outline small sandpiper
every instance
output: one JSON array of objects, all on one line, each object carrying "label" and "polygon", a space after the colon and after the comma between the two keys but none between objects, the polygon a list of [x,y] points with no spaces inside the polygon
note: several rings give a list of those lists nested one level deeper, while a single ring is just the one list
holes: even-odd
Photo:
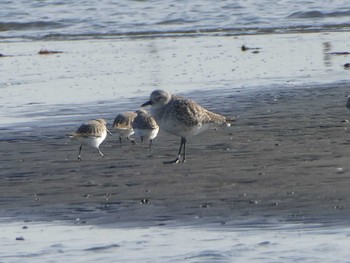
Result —
[{"label": "small sandpiper", "polygon": [[146,110],[142,109],[136,111],[137,115],[133,122],[132,126],[134,130],[136,136],[140,137],[142,144],[144,140],[148,141],[149,139],[150,143],[149,147],[151,148],[153,139],[155,139],[158,133],[159,129],[159,127],[155,120]]},{"label": "small sandpiper", "polygon": [[111,135],[111,134],[107,128],[107,124],[105,120],[103,119],[95,119],[83,124],[78,128],[76,132],[71,135],[71,137],[77,140],[81,144],[79,148],[78,160],[80,161],[81,160],[81,156],[82,146],[84,145],[97,149],[101,156],[103,157],[104,155],[100,150],[99,148],[100,144],[104,141],[107,135],[107,133]]},{"label": "small sandpiper", "polygon": [[117,115],[113,123],[113,129],[118,133],[120,145],[122,146],[122,138],[126,138],[129,142],[129,140],[133,143],[135,143],[135,139],[129,137],[134,134],[134,129],[133,131],[132,125],[133,121],[137,115],[135,112],[127,111]]}]

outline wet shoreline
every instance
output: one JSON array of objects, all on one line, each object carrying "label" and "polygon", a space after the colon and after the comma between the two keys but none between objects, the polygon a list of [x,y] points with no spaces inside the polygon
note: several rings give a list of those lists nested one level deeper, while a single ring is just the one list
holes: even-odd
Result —
[{"label": "wet shoreline", "polygon": [[350,199],[347,194],[350,182],[348,175],[350,168],[348,164],[348,112],[345,106],[349,85],[332,86],[332,84],[285,91],[281,89],[257,92],[253,94],[219,94],[207,98],[202,93],[201,104],[206,104],[206,99],[210,99],[210,105],[205,106],[225,115],[236,115],[238,119],[231,128],[217,127],[189,140],[188,149],[188,162],[176,165],[163,165],[163,161],[171,159],[176,155],[179,138],[161,132],[154,144],[154,149],[150,151],[139,144],[120,148],[117,138],[111,136],[100,148],[106,155],[103,160],[96,152],[86,149],[80,162],[76,161],[78,144],[69,140],[65,135],[76,126],[52,126],[49,134],[43,130],[33,128],[34,137],[0,141],[1,157],[1,211],[3,216],[25,220],[60,220],[90,224],[108,224],[125,226],[186,225],[213,225],[231,226],[245,222],[260,224],[279,222],[301,222],[335,224],[346,224],[350,209]]},{"label": "wet shoreline", "polygon": [[[1,127],[36,121],[49,116],[53,118],[57,116],[68,117],[75,115],[82,118],[94,118],[99,112],[83,112],[78,109],[87,105],[98,111],[98,106],[109,103],[111,108],[105,113],[114,114],[124,110],[135,110],[139,105],[139,97],[148,97],[153,88],[161,88],[180,94],[208,92],[216,90],[246,92],[270,89],[272,87],[283,88],[287,90],[303,86],[347,82],[347,72],[342,66],[349,62],[347,55],[336,55],[347,50],[346,41],[348,37],[348,32],[243,36],[229,37],[211,36],[176,38],[136,39],[97,39],[73,41],[0,42],[1,53],[9,56],[1,57],[5,77],[0,83],[0,87],[6,96],[0,97],[1,113]],[[42,55],[38,54],[41,50],[63,52]],[[248,49],[244,51],[240,48],[244,45]]]}]

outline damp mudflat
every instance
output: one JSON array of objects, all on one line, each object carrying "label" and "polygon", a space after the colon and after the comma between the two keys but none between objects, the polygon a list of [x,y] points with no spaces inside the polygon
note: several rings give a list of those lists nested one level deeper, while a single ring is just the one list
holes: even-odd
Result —
[{"label": "damp mudflat", "polygon": [[[1,262],[17,262],[23,259],[34,262],[61,261],[68,258],[83,262],[98,260],[113,262],[120,257],[120,261],[148,262],[181,261],[230,261],[234,258],[241,261],[287,261],[298,260],[313,262],[322,259],[341,261],[348,258],[347,246],[349,209],[349,111],[345,106],[349,94],[348,72],[343,65],[348,62],[346,41],[348,32],[259,35],[251,36],[218,36],[104,39],[1,42],[2,63],[1,96],[0,160]],[[188,140],[187,163],[175,165],[164,165],[163,161],[174,159],[180,143],[180,138],[160,132],[151,150],[139,144],[120,147],[117,136],[108,137],[101,147],[105,159],[92,149],[83,148],[82,161],[77,161],[78,144],[67,137],[82,123],[101,116],[111,123],[120,111],[135,110],[148,99],[150,92],[157,87],[191,98],[212,111],[237,118],[231,127],[216,127]],[[42,49],[63,53],[37,54]],[[252,49],[242,50],[242,45]]]}]

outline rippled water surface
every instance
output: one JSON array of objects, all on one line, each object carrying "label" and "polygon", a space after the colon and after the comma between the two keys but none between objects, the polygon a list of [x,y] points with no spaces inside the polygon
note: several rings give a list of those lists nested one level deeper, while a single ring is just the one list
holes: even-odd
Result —
[{"label": "rippled water surface", "polygon": [[345,0],[311,1],[294,1],[290,0],[276,1],[262,0],[256,1],[250,0],[242,1],[179,1],[167,0],[163,1],[155,0],[143,1],[137,0],[131,1],[127,0],[117,1],[98,0],[88,1],[82,0],[72,1],[68,0],[34,1],[18,0],[20,1],[0,1],[0,33],[1,38],[15,37],[36,38],[58,37],[62,38],[73,37],[83,37],[134,35],[198,34],[199,33],[240,34],[283,32],[300,32],[333,30],[337,31],[348,30],[350,26],[350,2]]},{"label": "rippled water surface", "polygon": [[348,250],[350,229],[337,227],[319,228],[319,226],[291,225],[239,228],[230,229],[210,228],[159,227],[126,229],[120,228],[103,228],[87,226],[70,226],[57,224],[33,223],[11,223],[6,225],[0,224],[1,262],[61,262],[67,260],[71,262],[222,262],[347,262],[350,255]]}]

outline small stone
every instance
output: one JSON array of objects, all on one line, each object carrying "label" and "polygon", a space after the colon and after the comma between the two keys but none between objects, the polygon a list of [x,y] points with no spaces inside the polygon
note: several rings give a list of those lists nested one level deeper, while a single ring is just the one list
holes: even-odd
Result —
[{"label": "small stone", "polygon": [[24,237],[20,236],[18,237],[16,237],[16,241],[24,241],[25,240]]},{"label": "small stone", "polygon": [[346,63],[342,66],[344,66],[344,69],[350,69],[350,63]]},{"label": "small stone", "polygon": [[44,55],[53,54],[64,53],[61,51],[56,51],[44,49],[42,49],[37,53],[40,55]]},{"label": "small stone", "polygon": [[140,202],[140,204],[149,204],[150,200],[149,202],[149,199],[141,199]]},{"label": "small stone", "polygon": [[344,168],[340,167],[338,167],[337,169],[336,167],[336,172],[339,173],[343,173],[344,172]]}]

